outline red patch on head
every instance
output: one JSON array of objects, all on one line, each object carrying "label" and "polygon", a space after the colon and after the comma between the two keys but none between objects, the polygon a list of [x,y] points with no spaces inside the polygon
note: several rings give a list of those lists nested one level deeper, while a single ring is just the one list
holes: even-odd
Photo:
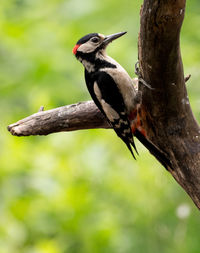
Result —
[{"label": "red patch on head", "polygon": [[77,52],[77,48],[78,49],[80,45],[78,44],[76,45],[75,45],[72,51],[75,56]]}]

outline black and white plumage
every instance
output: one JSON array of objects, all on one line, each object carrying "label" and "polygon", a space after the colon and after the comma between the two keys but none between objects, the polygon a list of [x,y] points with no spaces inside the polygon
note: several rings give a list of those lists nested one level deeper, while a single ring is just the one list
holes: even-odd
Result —
[{"label": "black and white plumage", "polygon": [[113,35],[106,36],[96,33],[92,33],[85,36],[79,40],[73,50],[73,52],[78,60],[85,66],[85,78],[88,89],[92,98],[99,109],[106,117],[108,121],[112,126],[116,133],[125,143],[131,152],[135,159],[131,146],[132,145],[137,152],[134,142],[129,118],[129,114],[136,108],[136,103],[133,101],[136,96],[136,92],[134,88],[132,80],[123,67],[113,59],[106,54],[106,47],[109,43],[125,34],[125,32],[121,32]]},{"label": "black and white plumage", "polygon": [[146,134],[140,123],[141,121],[138,112],[139,103],[138,98],[140,97],[134,87],[133,81],[123,67],[117,62],[106,54],[106,48],[109,43],[125,34],[127,32],[122,32],[107,36],[97,33],[92,33],[83,37],[78,41],[73,49],[73,52],[77,59],[84,65],[85,71],[85,76],[86,84],[92,98],[97,106],[107,119],[119,137],[124,141],[134,158],[135,158],[132,147],[137,151],[133,139],[133,133],[138,139],[166,168],[171,167],[171,163],[164,153],[149,140],[146,138]]}]

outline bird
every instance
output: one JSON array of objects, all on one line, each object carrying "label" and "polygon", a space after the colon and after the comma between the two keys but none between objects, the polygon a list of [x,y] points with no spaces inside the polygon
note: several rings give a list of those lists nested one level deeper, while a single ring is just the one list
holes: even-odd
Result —
[{"label": "bird", "polygon": [[133,84],[133,80],[122,66],[114,59],[107,55],[106,49],[109,44],[127,33],[128,32],[120,32],[105,36],[100,33],[89,33],[77,41],[72,51],[78,61],[80,61],[84,67],[85,71],[85,81],[89,92],[94,102],[105,117],[120,139],[126,144],[134,159],[135,159],[133,148],[138,155],[133,136],[136,136],[154,155],[154,152],[159,160],[166,166],[167,160],[161,151],[151,142],[146,137],[146,133],[141,124],[141,120],[138,113],[138,110],[140,106],[140,101],[138,93]]}]

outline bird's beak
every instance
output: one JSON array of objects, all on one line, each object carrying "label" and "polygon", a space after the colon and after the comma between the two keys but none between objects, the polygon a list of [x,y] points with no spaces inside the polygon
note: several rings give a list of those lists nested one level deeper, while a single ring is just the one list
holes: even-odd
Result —
[{"label": "bird's beak", "polygon": [[102,43],[102,45],[104,48],[110,43],[114,40],[122,36],[128,32],[120,32],[118,33],[114,33],[116,34],[109,35],[105,37]]}]

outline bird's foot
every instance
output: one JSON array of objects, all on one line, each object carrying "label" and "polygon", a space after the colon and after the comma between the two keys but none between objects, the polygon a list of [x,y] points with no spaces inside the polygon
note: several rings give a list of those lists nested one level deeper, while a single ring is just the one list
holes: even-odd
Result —
[{"label": "bird's foot", "polygon": [[151,87],[151,85],[146,82],[142,77],[139,65],[139,61],[138,60],[135,64],[135,73],[138,77],[138,82],[141,83],[146,87],[152,90],[153,90],[155,89]]},{"label": "bird's foot", "polygon": [[139,65],[139,61],[138,60],[135,64],[135,73],[139,78],[141,75]]}]

